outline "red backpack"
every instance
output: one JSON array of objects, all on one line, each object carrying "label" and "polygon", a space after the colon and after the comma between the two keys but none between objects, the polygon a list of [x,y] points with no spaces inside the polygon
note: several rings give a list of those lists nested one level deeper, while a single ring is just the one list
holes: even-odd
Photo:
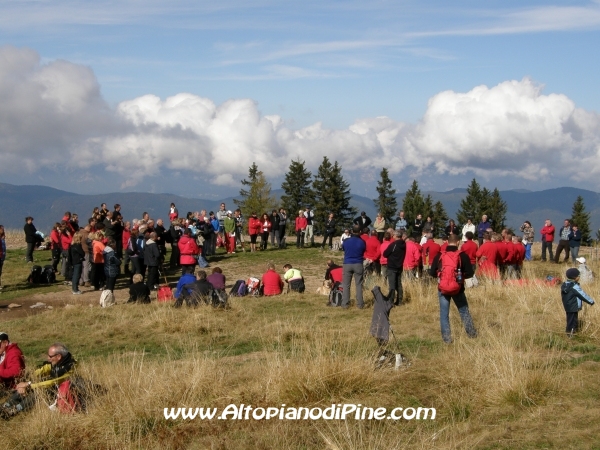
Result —
[{"label": "red backpack", "polygon": [[438,272],[438,290],[444,295],[454,296],[460,292],[463,285],[463,279],[461,274],[460,280],[457,280],[458,273],[461,263],[460,258],[460,254],[457,250],[453,252],[443,252],[440,257],[441,268]]}]

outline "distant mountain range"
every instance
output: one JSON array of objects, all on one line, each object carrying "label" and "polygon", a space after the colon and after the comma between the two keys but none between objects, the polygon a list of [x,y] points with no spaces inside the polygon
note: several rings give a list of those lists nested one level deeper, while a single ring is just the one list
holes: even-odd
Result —
[{"label": "distant mountain range", "polygon": [[[217,210],[221,202],[226,202],[228,209],[234,209],[233,196],[218,200],[193,199],[169,194],[135,193],[112,193],[93,195],[81,195],[44,186],[25,185],[21,186],[0,183],[0,223],[7,228],[23,228],[24,218],[29,215],[35,218],[34,224],[40,231],[48,232],[54,223],[62,218],[65,211],[78,213],[82,221],[87,219],[94,207],[104,202],[111,208],[116,203],[121,204],[125,219],[140,218],[145,210],[154,218],[167,218],[171,201],[175,203],[182,216],[188,211],[205,210]],[[591,213],[591,224],[592,230],[600,229],[600,194],[592,191],[568,187],[540,191],[514,190],[501,191],[501,195],[508,206],[507,225],[518,229],[525,219],[531,221],[535,229],[539,229],[547,218],[558,224],[571,215],[572,206],[579,194],[583,197],[587,211]],[[430,194],[434,201],[441,201],[450,216],[455,217],[461,201],[466,195],[466,189],[459,188],[445,192],[423,192],[424,195]],[[372,199],[353,194],[351,204],[371,217],[375,218],[376,212]],[[280,188],[271,192],[278,198],[284,193]],[[399,195],[397,204],[401,205],[404,195]]]}]

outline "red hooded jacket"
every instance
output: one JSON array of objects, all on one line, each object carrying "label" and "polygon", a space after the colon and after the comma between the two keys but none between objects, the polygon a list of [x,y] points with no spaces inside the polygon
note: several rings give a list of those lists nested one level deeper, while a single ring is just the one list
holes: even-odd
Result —
[{"label": "red hooded jacket", "polygon": [[15,379],[20,376],[25,368],[24,356],[16,343],[9,343],[5,350],[4,357],[0,365],[0,382],[8,389],[14,389],[15,385]]},{"label": "red hooded jacket", "polygon": [[192,265],[196,264],[196,257],[200,252],[199,248],[194,239],[184,234],[179,240],[178,244],[177,244],[180,251],[180,265]]}]

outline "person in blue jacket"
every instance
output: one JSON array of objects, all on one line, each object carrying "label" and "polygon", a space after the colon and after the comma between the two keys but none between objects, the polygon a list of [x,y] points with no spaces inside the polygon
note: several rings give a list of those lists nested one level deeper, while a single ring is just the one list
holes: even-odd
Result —
[{"label": "person in blue jacket", "polygon": [[364,254],[366,247],[365,241],[360,237],[361,229],[360,225],[354,225],[352,229],[352,236],[344,241],[342,247],[344,251],[343,278],[342,308],[348,309],[350,300],[350,286],[353,276],[355,281],[357,308],[364,309],[364,304],[362,288],[363,278],[363,268]]},{"label": "person in blue jacket", "polygon": [[567,280],[561,285],[561,296],[566,315],[566,334],[570,337],[578,331],[578,313],[582,308],[584,302],[594,306],[594,300],[587,294],[583,291],[579,285],[580,271],[575,268],[571,268],[566,271],[566,276]]}]

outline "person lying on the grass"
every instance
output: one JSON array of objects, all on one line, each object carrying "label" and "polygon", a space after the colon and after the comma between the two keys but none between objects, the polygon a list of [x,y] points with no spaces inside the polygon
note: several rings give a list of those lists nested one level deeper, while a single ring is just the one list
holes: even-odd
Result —
[{"label": "person lying on the grass", "polygon": [[54,343],[48,350],[46,363],[34,372],[33,377],[33,381],[26,381],[18,383],[15,390],[6,402],[0,405],[0,414],[6,418],[10,417],[20,412],[31,409],[35,404],[37,398],[36,393],[43,390],[47,391],[54,398],[58,390],[59,385],[70,378],[73,374],[77,363],[65,345],[60,343]]}]

